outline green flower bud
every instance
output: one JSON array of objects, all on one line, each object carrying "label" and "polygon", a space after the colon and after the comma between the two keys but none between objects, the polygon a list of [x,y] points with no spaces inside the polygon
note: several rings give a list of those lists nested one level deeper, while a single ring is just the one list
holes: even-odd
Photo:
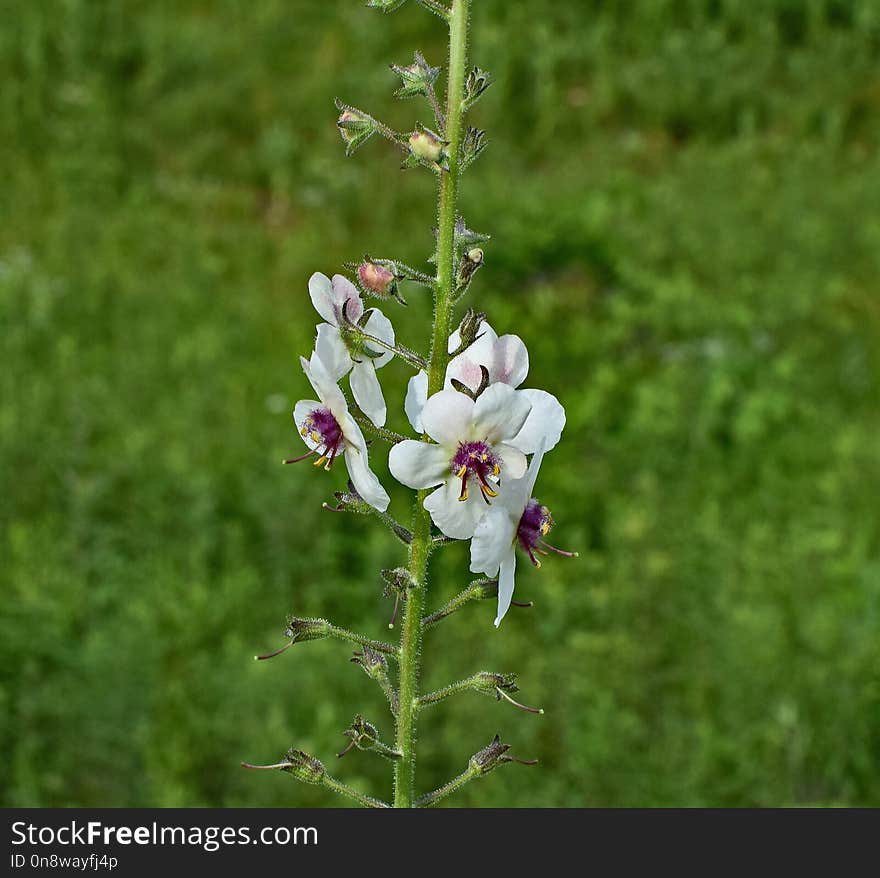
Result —
[{"label": "green flower bud", "polygon": [[472,771],[479,775],[487,774],[502,764],[513,762],[525,765],[532,765],[537,764],[537,760],[521,760],[507,754],[511,746],[500,743],[500,738],[497,734],[488,746],[474,754],[469,761],[469,766]]},{"label": "green flower bud", "polygon": [[421,126],[410,135],[408,141],[411,154],[418,161],[433,165],[439,165],[444,157],[444,143],[435,133]]},{"label": "green flower bud", "polygon": [[379,129],[376,121],[370,116],[362,111],[344,104],[337,100],[336,105],[341,111],[337,123],[342,139],[346,147],[346,155],[351,155],[371,137]]},{"label": "green flower bud", "polygon": [[354,654],[350,661],[359,665],[366,673],[370,678],[380,682],[387,680],[387,660],[383,654],[374,650],[367,646],[363,646],[362,651]]},{"label": "green flower bud", "polygon": [[440,68],[433,68],[428,65],[421,53],[416,51],[413,64],[407,66],[391,65],[391,69],[401,77],[402,85],[395,93],[396,97],[404,98],[419,95],[427,95],[439,75]]},{"label": "green flower bud", "polygon": [[282,767],[283,770],[293,775],[296,779],[308,784],[321,784],[326,773],[324,765],[317,759],[301,750],[292,749],[287,752],[286,757],[287,764]]},{"label": "green flower bud", "polygon": [[284,635],[294,643],[323,639],[329,635],[332,626],[327,620],[318,618],[304,618],[290,617]]}]

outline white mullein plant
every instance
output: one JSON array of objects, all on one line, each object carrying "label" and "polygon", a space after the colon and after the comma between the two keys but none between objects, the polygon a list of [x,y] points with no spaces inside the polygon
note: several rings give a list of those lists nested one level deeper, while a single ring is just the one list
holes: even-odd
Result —
[{"label": "white mullein plant", "polygon": [[[469,230],[457,212],[460,177],[486,146],[483,132],[464,125],[464,116],[490,84],[490,75],[474,66],[468,73],[466,51],[470,0],[413,0],[442,18],[449,28],[449,58],[445,107],[434,91],[439,72],[418,51],[410,65],[391,65],[402,82],[397,97],[423,97],[432,114],[431,128],[419,122],[408,132],[396,132],[366,112],[342,103],[337,123],[349,155],[378,132],[404,151],[404,168],[427,168],[438,182],[438,224],[432,274],[417,270],[397,260],[365,258],[352,266],[354,283],[343,275],[312,274],[307,291],[320,318],[313,353],[300,364],[319,399],[298,401],[292,416],[308,451],[284,463],[310,460],[332,473],[335,460],[342,456],[349,475],[347,488],[336,492],[333,510],[375,516],[408,548],[405,565],[381,571],[386,595],[395,599],[392,627],[400,603],[404,608],[399,643],[391,644],[339,627],[322,618],[289,617],[283,647],[261,658],[272,658],[296,643],[333,636],[358,646],[354,660],[384,691],[394,722],[394,743],[382,742],[378,728],[358,713],[343,734],[349,740],[340,757],[355,748],[372,751],[394,764],[394,795],[391,804],[365,794],[332,777],[318,759],[294,747],[276,764],[246,767],[282,770],[307,783],[320,785],[369,807],[431,807],[470,781],[507,762],[520,762],[497,737],[471,757],[464,771],[436,791],[415,792],[416,720],[420,711],[460,692],[486,693],[536,715],[544,712],[514,701],[515,675],[481,671],[429,694],[419,691],[419,667],[423,633],[473,601],[496,599],[495,626],[499,626],[513,601],[517,548],[539,567],[538,556],[552,551],[573,557],[545,541],[553,522],[549,510],[532,496],[541,461],[558,444],[565,425],[565,411],[555,396],[541,389],[520,389],[530,370],[527,348],[518,335],[498,335],[481,314],[469,308],[457,329],[452,330],[454,311],[484,260],[485,235]],[[405,282],[422,286],[433,293],[434,311],[427,357],[401,345],[388,318],[363,298],[405,303],[399,287]],[[432,552],[456,540],[470,540],[470,571],[484,575],[431,614],[425,611],[427,567]],[[415,433],[415,439],[386,429],[386,399],[376,371],[396,356],[415,369],[400,405]],[[390,497],[369,465],[383,443],[390,444],[388,467],[395,480],[420,492],[410,528],[388,514]],[[367,5],[389,12],[405,4],[405,0],[371,0]],[[339,382],[349,374],[350,401]]]}]

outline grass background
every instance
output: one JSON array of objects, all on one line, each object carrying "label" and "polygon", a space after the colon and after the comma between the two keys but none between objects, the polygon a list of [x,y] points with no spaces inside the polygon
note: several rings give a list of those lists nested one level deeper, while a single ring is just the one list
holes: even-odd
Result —
[{"label": "grass background", "polygon": [[[581,550],[580,560],[550,559],[539,572],[522,564],[517,593],[537,603],[493,631],[491,606],[471,607],[426,637],[424,683],[432,688],[481,668],[520,672],[523,699],[548,710],[540,719],[472,694],[431,709],[421,720],[419,787],[439,786],[497,731],[541,768],[505,767],[452,800],[463,806],[656,806],[880,805],[880,298],[880,7],[872,0],[529,0],[477,0],[473,59],[498,77],[473,116],[493,142],[466,179],[462,208],[470,226],[494,234],[471,295],[499,330],[520,333],[533,354],[529,385],[550,388],[568,407],[566,439],[545,463],[538,496],[555,511],[557,544]],[[376,142],[346,161],[334,123],[336,95],[405,128],[427,115],[413,103],[394,103],[389,62],[406,62],[417,47],[438,64],[445,44],[441,23],[412,4],[386,18],[351,0],[115,0],[0,1],[0,716],[0,802],[18,806],[321,806],[337,803],[321,790],[238,769],[238,760],[273,761],[293,744],[317,754],[344,780],[379,796],[391,795],[387,766],[368,754],[333,757],[356,710],[392,733],[381,699],[338,642],[309,643],[265,664],[250,657],[280,644],[285,614],[319,615],[381,637],[390,610],[376,572],[401,562],[399,546],[365,520],[329,516],[319,505],[344,479],[277,464],[301,447],[288,412],[309,391],[295,358],[309,349],[315,321],[305,290],[311,271],[333,272],[365,251],[422,264],[432,247],[433,182],[428,174],[400,171],[392,148]],[[437,605],[468,582],[464,546],[442,552],[428,600]],[[400,337],[420,348],[430,308],[414,289],[409,309],[392,308]],[[405,367],[395,363],[383,371],[393,427],[401,428]],[[407,517],[406,495],[378,462],[398,516]]]}]

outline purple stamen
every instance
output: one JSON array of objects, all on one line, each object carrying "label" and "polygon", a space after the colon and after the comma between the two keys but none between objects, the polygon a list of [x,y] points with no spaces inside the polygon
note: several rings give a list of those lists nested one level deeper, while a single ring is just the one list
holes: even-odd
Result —
[{"label": "purple stamen", "polygon": [[528,503],[522,515],[518,526],[516,538],[522,548],[536,567],[540,567],[541,563],[536,554],[546,556],[552,551],[558,554],[570,557],[577,557],[579,553],[563,551],[545,542],[543,538],[548,534],[553,525],[553,519],[547,507],[541,505],[537,499],[531,498]]},{"label": "purple stamen", "polygon": [[285,461],[285,463],[296,463],[316,453],[321,453],[314,466],[324,466],[325,470],[330,470],[335,459],[344,444],[344,438],[342,429],[337,420],[330,410],[326,408],[316,408],[306,418],[300,432],[304,438],[308,437],[316,445],[315,449],[300,457]]},{"label": "purple stamen", "polygon": [[[544,541],[541,541],[541,545],[542,547],[562,556],[571,557],[578,557],[578,552],[571,552],[562,550]],[[546,551],[542,554],[548,554]]]},{"label": "purple stamen", "polygon": [[501,462],[488,443],[481,441],[461,442],[456,452],[450,463],[451,470],[456,477],[461,479],[461,489],[459,500],[464,501],[468,499],[468,485],[471,477],[475,478],[483,499],[488,505],[498,493],[488,479],[497,480],[501,472]]}]

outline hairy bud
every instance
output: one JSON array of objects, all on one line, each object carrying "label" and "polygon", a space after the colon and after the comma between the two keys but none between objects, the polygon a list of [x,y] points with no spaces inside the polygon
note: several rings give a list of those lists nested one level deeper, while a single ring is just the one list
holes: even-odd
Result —
[{"label": "hairy bud", "polygon": [[442,156],[443,148],[443,143],[437,135],[427,129],[423,129],[415,132],[409,136],[409,143],[411,151],[416,157],[428,162],[437,163]]},{"label": "hairy bud", "polygon": [[285,632],[285,636],[295,643],[323,639],[330,634],[331,626],[327,620],[318,618],[307,618],[289,617]]},{"label": "hairy bud", "polygon": [[484,131],[471,126],[467,130],[461,146],[461,159],[460,166],[462,170],[468,168],[479,156],[488,144]]},{"label": "hairy bud", "polygon": [[478,67],[474,67],[468,75],[465,84],[465,92],[463,100],[463,108],[466,110],[475,103],[492,83],[492,79],[490,74]]},{"label": "hairy bud", "polygon": [[468,287],[474,275],[483,264],[484,260],[484,255],[483,250],[479,247],[472,247],[463,254],[458,267],[456,281],[456,290],[459,295],[464,293]]},{"label": "hairy bud", "polygon": [[405,166],[421,164],[428,166],[436,170],[444,167],[447,159],[445,149],[446,143],[437,134],[423,126],[419,126],[408,138],[408,145],[410,154]]},{"label": "hairy bud", "polygon": [[420,95],[427,95],[438,77],[440,71],[439,67],[435,68],[428,65],[422,54],[416,51],[413,63],[407,66],[391,65],[391,69],[401,77],[402,86],[394,93],[396,97],[403,98]]},{"label": "hairy bud", "polygon": [[381,682],[387,679],[387,660],[383,654],[374,650],[367,646],[363,646],[362,651],[354,654],[350,661],[359,665],[366,673],[370,678]]},{"label": "hairy bud", "polygon": [[286,755],[287,765],[282,766],[282,770],[286,771],[302,782],[309,784],[321,784],[326,773],[325,767],[319,760],[299,749],[290,749]]},{"label": "hairy bud", "polygon": [[476,774],[483,775],[487,774],[502,764],[513,762],[525,765],[532,765],[537,764],[537,760],[521,760],[507,754],[511,747],[500,742],[500,736],[496,734],[490,744],[473,755],[469,761],[469,766]]},{"label": "hairy bud", "polygon": [[343,141],[346,147],[346,155],[350,156],[372,136],[378,129],[377,121],[362,111],[344,104],[337,99],[336,106],[341,112],[337,120],[337,124]]}]

